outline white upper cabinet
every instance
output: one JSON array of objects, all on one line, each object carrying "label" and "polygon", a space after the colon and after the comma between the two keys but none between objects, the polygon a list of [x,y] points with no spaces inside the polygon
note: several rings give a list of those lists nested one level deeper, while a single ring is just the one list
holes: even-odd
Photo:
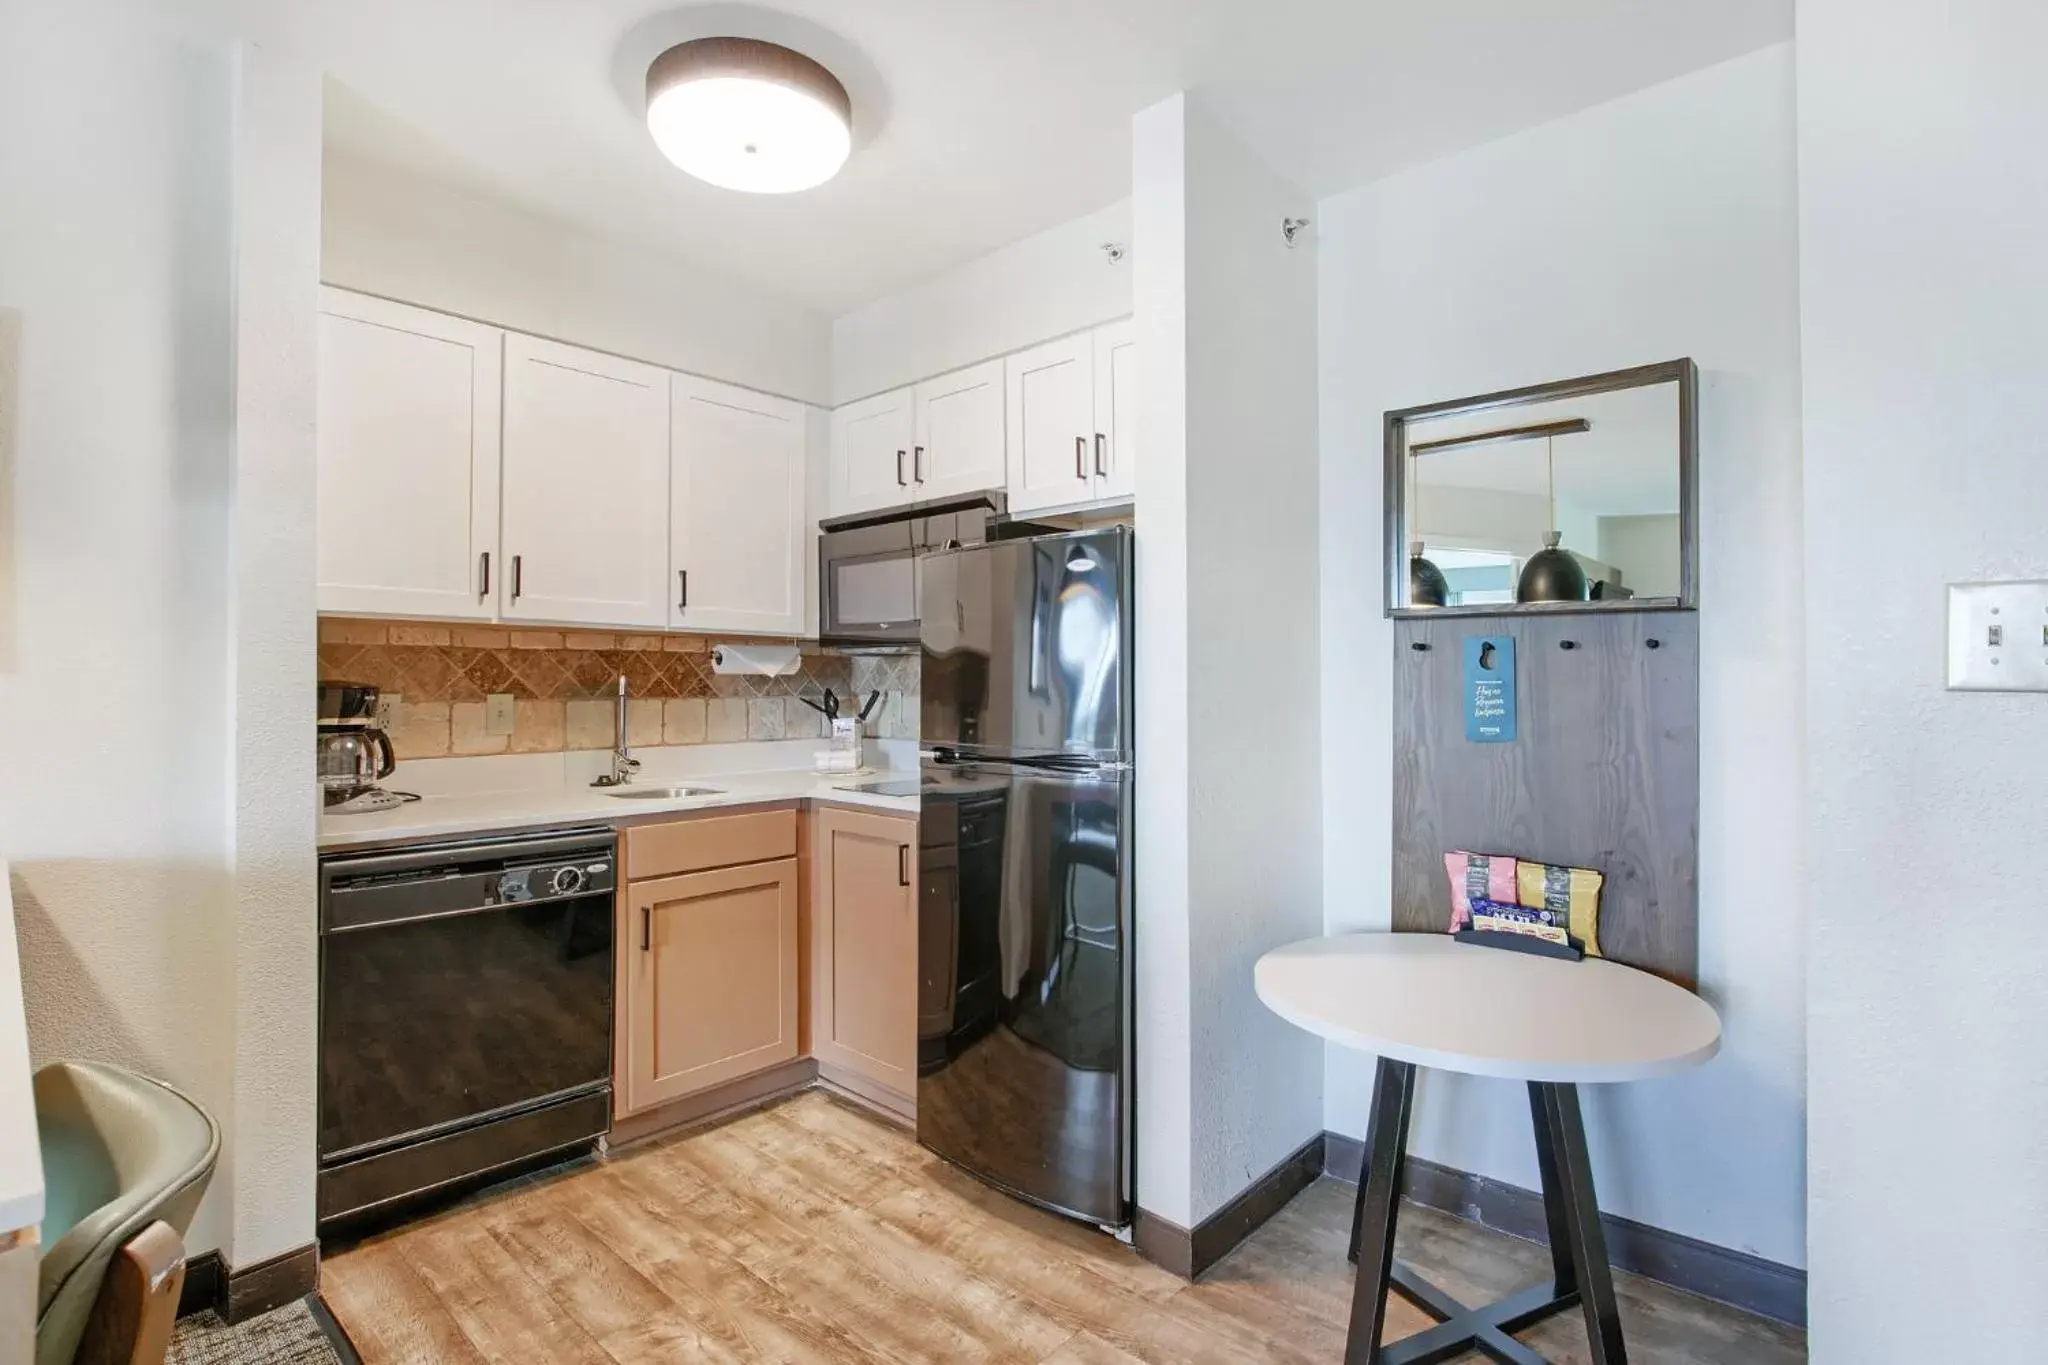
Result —
[{"label": "white upper cabinet", "polygon": [[917,500],[912,488],[911,458],[916,439],[914,390],[906,387],[847,404],[833,412],[827,499],[829,516],[850,515]]},{"label": "white upper cabinet", "polygon": [[490,619],[496,580],[504,571],[497,548],[500,443],[499,398],[503,335],[496,328],[327,287],[321,291],[317,347],[317,605],[321,611]]},{"label": "white upper cabinet", "polygon": [[1008,505],[1012,513],[1087,502],[1094,497],[1095,369],[1091,335],[1083,333],[1010,356],[1007,361],[1009,466]]},{"label": "white upper cabinet", "polygon": [[1128,498],[1134,495],[1136,450],[1135,422],[1137,349],[1134,323],[1128,320],[1100,327],[1093,333],[1095,440],[1093,469],[1096,481],[1093,496],[1098,499]]},{"label": "white upper cabinet", "polygon": [[505,338],[502,550],[506,562],[497,585],[505,619],[654,627],[667,624],[671,607],[668,545],[670,374],[656,367],[512,333]]},{"label": "white upper cabinet", "polygon": [[1000,359],[937,377],[914,386],[915,430],[910,472],[913,486],[911,501],[923,501],[1005,486],[1006,473],[1004,408],[1005,404],[1005,364]]},{"label": "white upper cabinet", "polygon": [[796,635],[804,633],[806,613],[805,550],[814,530],[806,521],[807,412],[802,404],[699,378],[672,376],[669,625],[677,628]]},{"label": "white upper cabinet", "polygon": [[1004,361],[996,360],[845,405],[833,413],[827,502],[829,516],[842,516],[1005,486],[1006,474],[1004,412]]},{"label": "white upper cabinet", "polygon": [[1134,488],[1135,438],[1135,328],[1126,320],[1012,355],[1007,359],[1009,510],[1016,513],[1131,497]]}]

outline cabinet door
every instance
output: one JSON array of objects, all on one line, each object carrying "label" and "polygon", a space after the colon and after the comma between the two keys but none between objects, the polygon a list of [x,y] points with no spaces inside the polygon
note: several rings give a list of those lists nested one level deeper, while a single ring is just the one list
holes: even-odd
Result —
[{"label": "cabinet door", "polygon": [[918,997],[916,894],[916,821],[833,808],[818,808],[812,822],[812,1037],[818,1061],[850,1070],[906,1098],[915,1094]]},{"label": "cabinet door", "polygon": [[829,515],[837,516],[869,511],[915,500],[910,464],[915,439],[914,392],[906,387],[837,408],[833,418],[828,496]]},{"label": "cabinet door", "polygon": [[494,614],[489,579],[503,570],[496,556],[500,446],[499,409],[503,334],[494,328],[340,290],[322,289],[317,342],[317,605],[323,611],[488,619]]},{"label": "cabinet door", "polygon": [[1009,510],[1016,512],[1081,503],[1094,498],[1093,433],[1095,429],[1093,352],[1090,334],[1083,334],[1021,352],[1007,359],[1009,477],[1007,486]]},{"label": "cabinet door", "polygon": [[632,956],[627,981],[626,1112],[639,1112],[798,1057],[798,863],[793,858],[628,884],[624,951]]},{"label": "cabinet door", "polygon": [[524,336],[507,334],[504,381],[504,469],[502,549],[507,561],[498,579],[506,618],[658,628],[668,622],[669,373],[655,367]]},{"label": "cabinet door", "polygon": [[1005,362],[997,360],[922,382],[915,389],[916,430],[911,469],[916,501],[1005,487]]},{"label": "cabinet door", "polygon": [[1094,370],[1093,400],[1095,417],[1093,454],[1094,496],[1099,499],[1126,498],[1134,495],[1136,448],[1136,371],[1137,355],[1134,323],[1126,321],[1097,328],[1093,336]]},{"label": "cabinet door", "polygon": [[797,635],[804,631],[806,598],[803,577],[805,543],[806,411],[801,404],[694,377],[672,376],[670,555],[672,596],[668,620],[675,628]]}]

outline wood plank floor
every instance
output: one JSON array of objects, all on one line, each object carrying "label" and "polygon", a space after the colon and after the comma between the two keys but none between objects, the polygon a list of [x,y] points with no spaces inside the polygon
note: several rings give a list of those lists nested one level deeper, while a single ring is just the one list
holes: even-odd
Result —
[{"label": "wood plank floor", "polygon": [[[1009,1362],[1019,1365],[1205,1365],[1209,1362],[1333,1362],[1341,1359],[1352,1274],[1344,1258],[1353,1187],[1326,1180],[1309,1189],[1200,1282],[1189,1286],[1106,1237],[1016,1204],[943,1165],[905,1133],[816,1091],[700,1132],[643,1146],[551,1178],[512,1185],[339,1253],[323,1263],[321,1293],[368,1365],[516,1362],[635,1365],[661,1361],[796,1365]],[[1774,1365],[1805,1360],[1802,1333],[1625,1275],[1616,1277],[1632,1360],[1687,1365]],[[1411,1206],[1403,1210],[1399,1253],[1459,1298],[1483,1301],[1538,1278],[1548,1261],[1545,1249]],[[1538,1326],[1524,1339],[1559,1363],[1586,1360],[1582,1323],[1575,1313]],[[1430,1320],[1398,1298],[1391,1307],[1390,1337],[1421,1330]]]}]

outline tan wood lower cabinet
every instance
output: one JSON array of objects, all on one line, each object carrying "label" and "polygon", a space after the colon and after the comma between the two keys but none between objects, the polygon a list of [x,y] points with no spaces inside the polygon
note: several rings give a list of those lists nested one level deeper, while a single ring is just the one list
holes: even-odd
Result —
[{"label": "tan wood lower cabinet", "polygon": [[623,1113],[638,1113],[799,1057],[799,865],[795,857],[628,882],[620,948],[631,964],[625,970]]},{"label": "tan wood lower cabinet", "polygon": [[823,1076],[846,1083],[871,1082],[903,1101],[893,1107],[907,1110],[915,1094],[918,1013],[917,824],[916,820],[821,806],[811,814],[811,1043]]}]

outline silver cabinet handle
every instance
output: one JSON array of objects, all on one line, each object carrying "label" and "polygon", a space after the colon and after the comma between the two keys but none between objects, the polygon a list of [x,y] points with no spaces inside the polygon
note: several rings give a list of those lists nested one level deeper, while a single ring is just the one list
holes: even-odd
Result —
[{"label": "silver cabinet handle", "polygon": [[687,610],[687,569],[678,569],[679,581],[679,591],[678,610]]},{"label": "silver cabinet handle", "polygon": [[1086,470],[1086,436],[1077,436],[1075,440],[1076,458],[1076,478],[1081,479],[1087,477]]},{"label": "silver cabinet handle", "polygon": [[912,470],[914,481],[918,483],[924,482],[923,463],[925,449],[921,444],[913,448]]},{"label": "silver cabinet handle", "polygon": [[1107,471],[1105,458],[1106,438],[1105,434],[1098,432],[1094,436],[1095,446],[1095,452],[1094,471],[1097,476],[1107,475]]},{"label": "silver cabinet handle", "polygon": [[515,554],[512,558],[512,579],[511,600],[516,603],[523,591],[523,556]]},{"label": "silver cabinet handle", "polygon": [[480,585],[478,591],[479,601],[487,600],[490,592],[490,552],[487,550],[480,553]]},{"label": "silver cabinet handle", "polygon": [[899,449],[896,453],[896,476],[899,486],[908,486],[904,474],[904,463],[906,451]]}]

